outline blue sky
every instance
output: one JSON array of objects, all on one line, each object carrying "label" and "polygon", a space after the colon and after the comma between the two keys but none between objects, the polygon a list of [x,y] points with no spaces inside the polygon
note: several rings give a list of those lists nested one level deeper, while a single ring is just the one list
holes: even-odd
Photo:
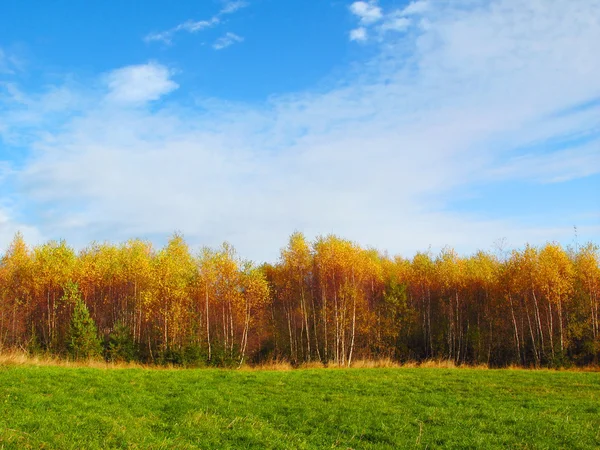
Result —
[{"label": "blue sky", "polygon": [[512,247],[555,241],[571,245],[576,225],[579,240],[600,242],[600,76],[600,0],[489,0],[343,1],[339,0],[157,1],[52,2],[4,0],[0,20],[0,252],[20,229],[31,243],[63,238],[79,248],[94,240],[122,241],[131,237],[149,238],[159,246],[177,229],[196,247],[231,241],[242,255],[258,260],[274,260],[292,230],[304,231],[310,238],[331,232],[405,257],[430,247],[435,251],[448,244],[463,252],[490,248],[502,238]]}]

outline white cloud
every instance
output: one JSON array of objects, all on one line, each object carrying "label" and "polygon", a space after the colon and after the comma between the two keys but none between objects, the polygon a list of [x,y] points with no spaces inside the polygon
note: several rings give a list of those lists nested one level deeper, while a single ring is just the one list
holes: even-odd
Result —
[{"label": "white cloud", "polygon": [[[44,128],[51,129],[57,125],[62,123],[75,113],[91,106],[87,97],[74,93],[78,88],[77,84],[70,81],[67,76],[62,85],[46,87],[45,91],[32,93],[23,91],[15,82],[0,82],[0,141],[7,146],[13,146],[25,148],[32,138],[44,133]],[[7,154],[12,155],[8,149]],[[0,158],[0,167],[2,162]]]},{"label": "white cloud", "polygon": [[361,22],[365,24],[368,24],[376,22],[382,18],[382,12],[376,1],[356,1],[350,5],[350,11],[355,15],[359,17]]},{"label": "white cloud", "polygon": [[243,8],[248,7],[249,3],[245,1],[229,1],[231,2],[226,2],[224,6],[221,10],[220,13],[221,15],[234,13],[235,12]]},{"label": "white cloud", "polygon": [[220,50],[228,47],[236,43],[240,43],[244,41],[244,38],[235,34],[235,33],[228,32],[223,36],[217,39],[213,45],[214,50]]},{"label": "white cloud", "polygon": [[407,29],[411,25],[411,21],[405,17],[400,16],[392,16],[387,18],[379,28],[382,31],[403,31]]},{"label": "white cloud", "polygon": [[6,250],[14,238],[17,232],[21,232],[27,243],[31,245],[35,245],[44,241],[41,234],[37,228],[20,222],[13,217],[12,216],[12,210],[4,206],[0,205],[0,256]]},{"label": "white cloud", "polygon": [[147,42],[162,42],[165,44],[171,44],[174,31],[172,30],[166,30],[168,31],[160,32],[150,33],[143,38]]},{"label": "white cloud", "polygon": [[195,21],[188,21],[181,24],[176,27],[175,31],[185,30],[191,33],[195,33],[202,30],[212,27],[220,23],[220,19],[218,17],[214,17],[209,20]]},{"label": "white cloud", "polygon": [[504,164],[491,171],[490,175],[502,179],[512,178],[517,179],[525,179],[547,183],[558,183],[595,174],[600,171],[600,142],[596,141],[589,144],[570,148],[548,154],[527,154],[518,155],[510,159]]},{"label": "white cloud", "polygon": [[353,41],[365,41],[367,38],[367,32],[365,28],[364,27],[361,27],[351,30],[350,35],[350,40]]},{"label": "white cloud", "polygon": [[429,1],[423,0],[416,0],[418,1],[413,1],[402,10],[402,15],[406,16],[411,15],[415,15],[422,14],[429,11],[430,7]]},{"label": "white cloud", "polygon": [[158,33],[150,33],[145,38],[145,42],[160,41],[169,45],[172,41],[172,38],[174,34],[180,31],[186,31],[190,33],[196,33],[203,30],[214,27],[221,22],[218,16],[215,16],[208,20],[193,21],[191,20],[184,22],[169,30]]},{"label": "white cloud", "polygon": [[151,62],[147,64],[129,66],[115,70],[108,74],[106,78],[109,90],[108,99],[111,101],[124,104],[137,104],[159,99],[162,96],[178,88],[178,85],[170,79],[171,75],[171,71],[166,67],[156,63]]},{"label": "white cloud", "polygon": [[147,42],[162,42],[166,44],[171,44],[173,36],[177,33],[183,31],[194,34],[200,31],[215,27],[223,22],[222,17],[234,13],[243,8],[249,6],[249,3],[244,1],[227,1],[219,12],[207,20],[202,20],[198,21],[190,20],[183,22],[168,30],[160,32],[150,33],[143,38]]},{"label": "white cloud", "polygon": [[[190,109],[161,106],[152,109],[123,107],[120,103],[99,100],[50,134],[34,139],[34,152],[17,175],[20,195],[45,218],[39,227],[46,237],[68,237],[71,243],[142,236],[160,239],[179,228],[193,244],[215,245],[227,238],[242,254],[259,260],[272,260],[290,232],[298,228],[311,236],[331,232],[371,245],[408,255],[431,244],[434,249],[449,244],[464,252],[491,245],[498,238],[507,237],[512,246],[567,238],[572,234],[572,218],[551,210],[532,218],[515,214],[498,221],[483,212],[453,213],[447,200],[458,191],[476,195],[481,185],[526,180],[535,183],[577,178],[600,172],[598,139],[583,145],[555,145],[565,136],[590,135],[598,126],[598,108],[567,114],[556,114],[600,95],[600,61],[596,56],[600,33],[599,0],[498,0],[486,5],[460,0],[432,5],[426,16],[432,26],[413,30],[398,39],[390,32],[379,56],[363,66],[365,70],[331,88],[276,97],[258,106],[211,101]],[[581,239],[600,236],[600,224],[589,220],[581,226]],[[135,94],[136,98],[149,99],[149,94]],[[161,79],[170,81],[168,72]]]},{"label": "white cloud", "polygon": [[[367,2],[361,1],[355,2],[351,4],[350,9],[353,14],[359,17],[359,22],[362,26],[358,29],[364,29],[363,35],[366,36],[370,31],[374,31],[378,37],[377,41],[381,42],[386,39],[386,33],[391,32],[407,32],[411,26],[418,25],[423,29],[430,25],[428,21],[424,16],[427,13],[432,11],[429,2],[425,0],[418,0],[410,3],[403,8],[385,12],[378,5],[376,1]],[[366,39],[357,39],[353,38],[354,29],[350,34],[350,40],[361,41]],[[421,20],[417,21],[414,16],[421,16]]]}]

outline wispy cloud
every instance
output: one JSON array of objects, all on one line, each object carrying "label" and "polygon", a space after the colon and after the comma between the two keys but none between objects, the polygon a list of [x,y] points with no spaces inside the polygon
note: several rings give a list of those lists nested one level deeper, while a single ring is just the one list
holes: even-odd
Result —
[{"label": "wispy cloud", "polygon": [[402,11],[402,15],[408,16],[416,14],[422,14],[430,10],[430,5],[429,1],[425,0],[416,0],[418,1],[413,1],[406,6]]},{"label": "wispy cloud", "polygon": [[229,1],[231,2],[226,2],[219,12],[209,19],[196,21],[192,20],[189,20],[177,25],[174,27],[165,31],[151,33],[145,36],[144,40],[147,42],[162,42],[166,44],[171,44],[174,36],[175,35],[180,32],[196,33],[206,29],[212,28],[222,23],[223,17],[229,14],[232,14],[245,7],[249,6],[249,3],[242,1]]},{"label": "wispy cloud", "polygon": [[0,48],[0,73],[6,72],[9,71],[8,68],[7,59],[5,54],[2,48]]},{"label": "wispy cloud", "polygon": [[[527,153],[515,156],[497,168],[490,171],[490,176],[501,179],[527,179],[534,182],[551,183],[558,183],[595,174],[600,171],[600,133],[596,139],[584,145],[580,145],[546,154]],[[598,205],[600,206],[600,199]]]},{"label": "wispy cloud", "polygon": [[216,50],[224,49],[234,44],[243,42],[244,38],[235,34],[235,33],[228,32],[223,36],[216,40],[212,47]]},{"label": "wispy cloud", "polygon": [[14,74],[18,71],[21,70],[23,65],[21,60],[13,54],[4,50],[1,46],[0,48],[0,74]]},{"label": "wispy cloud", "polygon": [[243,8],[248,7],[249,3],[245,1],[233,1],[229,2],[226,2],[225,6],[221,9],[220,13],[221,15],[234,13],[235,12]]},{"label": "wispy cloud", "polygon": [[191,33],[196,33],[205,29],[212,28],[220,23],[220,19],[217,15],[208,20],[190,21],[184,22],[169,30],[157,33],[150,33],[145,38],[145,42],[160,41],[169,44],[172,42],[172,38],[177,32],[184,31]]},{"label": "wispy cloud", "polygon": [[409,28],[411,21],[405,16],[401,14],[394,13],[389,15],[383,23],[379,26],[379,30],[384,32],[387,31],[403,31]]},{"label": "wispy cloud", "polygon": [[[359,19],[360,27],[350,32],[350,40],[355,41],[367,41],[370,31],[375,31],[380,41],[387,32],[404,32],[408,30],[411,25],[419,24],[414,20],[414,16],[421,16],[430,10],[430,3],[426,0],[421,0],[413,1],[403,8],[396,9],[386,12],[380,7],[377,0],[372,0],[368,2],[362,1],[356,1],[349,6],[350,12]],[[421,22],[421,27],[425,24]]]},{"label": "wispy cloud", "polygon": [[[67,237],[72,242],[145,236],[159,239],[179,228],[193,244],[214,245],[227,238],[245,255],[258,259],[273,259],[291,230],[300,229],[310,236],[330,232],[406,255],[431,244],[434,250],[449,243],[462,252],[490,246],[497,238],[506,237],[512,245],[566,239],[572,232],[573,219],[551,209],[526,218],[509,212],[499,221],[484,212],[461,212],[450,209],[447,198],[458,191],[476,194],[480,186],[525,181],[533,183],[556,183],[600,173],[600,140],[588,140],[585,145],[565,144],[562,136],[591,135],[598,125],[599,106],[589,102],[600,97],[600,67],[596,42],[600,42],[599,0],[495,0],[484,4],[466,0],[434,3],[418,16],[410,15],[415,24],[406,34],[385,33],[379,55],[331,88],[273,97],[261,104],[235,104],[214,100],[199,104],[197,108],[143,102],[137,107],[109,100],[120,90],[104,82],[97,90],[74,91],[71,95],[94,99],[76,114],[30,138],[32,153],[23,167],[13,169],[17,192],[13,205],[27,204],[40,215],[40,233],[49,237]],[[174,88],[173,74],[164,68],[155,87],[133,97],[148,101]],[[578,226],[582,236],[600,237],[597,215]],[[13,209],[4,219],[7,233],[24,223]],[[0,108],[0,123],[4,123],[16,106],[5,112]],[[372,24],[382,26],[389,13]],[[124,68],[112,73],[122,75],[132,70]],[[532,148],[543,142],[544,152]],[[11,133],[21,131],[16,123]]]}]

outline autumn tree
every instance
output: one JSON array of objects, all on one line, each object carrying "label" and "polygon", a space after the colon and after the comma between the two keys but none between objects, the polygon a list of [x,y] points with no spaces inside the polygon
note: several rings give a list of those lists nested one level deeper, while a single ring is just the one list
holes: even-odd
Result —
[{"label": "autumn tree", "polygon": [[76,253],[65,241],[52,241],[30,248],[19,233],[0,256],[0,351],[33,348],[57,355],[87,356],[99,353],[94,338],[106,343],[106,358],[180,364],[195,362],[231,366],[277,358],[299,364],[317,359],[327,364],[350,365],[357,359],[387,357],[399,360],[451,359],[458,364],[548,366],[597,363],[600,356],[600,255],[595,243],[566,249],[555,243],[539,247],[529,246],[499,255],[481,251],[464,256],[447,247],[436,256],[421,252],[411,258],[393,257],[330,234],[310,241],[301,233],[292,233],[277,262],[259,266],[240,257],[229,243],[193,254],[181,235],[175,234],[162,249],[155,250],[149,242],[133,239],[122,244],[93,243]]},{"label": "autumn tree", "polygon": [[68,330],[67,326],[70,310],[70,306],[63,301],[63,287],[73,279],[76,257],[75,253],[64,240],[59,241],[51,241],[34,249],[33,264],[33,270],[35,274],[34,282],[35,302],[37,310],[43,315],[45,324],[42,328],[46,347],[54,349],[60,352],[64,350],[64,337]]},{"label": "autumn tree", "polygon": [[[17,233],[5,253],[0,260],[0,350],[6,346],[17,346],[24,342],[27,328],[26,317],[32,305],[32,291],[34,280],[32,265],[32,255],[24,240],[22,234]],[[30,329],[35,334],[35,322]]]}]

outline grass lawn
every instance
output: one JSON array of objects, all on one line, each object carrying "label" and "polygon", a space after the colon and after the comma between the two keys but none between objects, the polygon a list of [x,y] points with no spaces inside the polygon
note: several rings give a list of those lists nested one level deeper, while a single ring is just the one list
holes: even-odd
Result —
[{"label": "grass lawn", "polygon": [[179,370],[109,369],[21,366],[0,366],[0,448],[165,448],[447,448],[600,448],[600,373],[505,370],[444,369],[324,369],[284,371]]}]

